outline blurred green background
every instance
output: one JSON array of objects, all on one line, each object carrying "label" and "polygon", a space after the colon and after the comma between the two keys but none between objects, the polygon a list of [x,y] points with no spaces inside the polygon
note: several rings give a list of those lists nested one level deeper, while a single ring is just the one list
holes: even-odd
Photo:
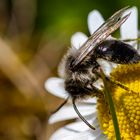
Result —
[{"label": "blurred green background", "polygon": [[[90,11],[94,9],[99,10],[105,19],[119,9],[128,5],[131,6],[136,6],[140,9],[140,3],[138,0],[113,0],[115,1],[110,0],[106,1],[102,0],[53,0],[0,0],[0,71],[0,140],[48,140],[50,135],[52,134],[55,129],[63,124],[59,124],[51,126],[47,124],[47,122],[49,113],[55,109],[62,101],[62,100],[47,93],[44,88],[44,82],[48,77],[57,76],[57,65],[59,64],[60,60],[64,53],[70,45],[70,38],[73,33],[80,31],[89,35],[87,24],[87,16]],[[140,10],[139,11],[140,16]]]}]

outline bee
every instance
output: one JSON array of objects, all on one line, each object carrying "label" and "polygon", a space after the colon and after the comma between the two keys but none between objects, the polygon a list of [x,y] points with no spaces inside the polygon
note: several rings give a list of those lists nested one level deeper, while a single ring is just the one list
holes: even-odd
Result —
[{"label": "bee", "polygon": [[[63,68],[64,68],[65,90],[69,93],[69,97],[71,97],[74,109],[78,115],[91,129],[95,130],[95,128],[87,122],[85,118],[81,115],[77,108],[75,103],[76,99],[79,99],[84,98],[88,96],[93,96],[94,92],[96,97],[102,93],[103,92],[93,85],[98,79],[102,78],[101,73],[101,69],[102,69],[99,63],[98,64],[98,59],[102,59],[118,64],[127,64],[138,63],[140,60],[140,56],[136,50],[130,45],[122,41],[114,39],[107,39],[108,36],[116,30],[127,20],[130,15],[130,13],[127,14],[123,16],[124,13],[128,7],[125,7],[114,14],[101,25],[88,39],[81,47],[77,50],[73,48],[70,49],[67,54],[64,58],[62,62]],[[57,111],[66,103],[68,99],[57,109]],[[109,77],[106,77],[107,80],[111,81]],[[123,88],[122,86],[118,84],[118,86],[120,86]]]}]

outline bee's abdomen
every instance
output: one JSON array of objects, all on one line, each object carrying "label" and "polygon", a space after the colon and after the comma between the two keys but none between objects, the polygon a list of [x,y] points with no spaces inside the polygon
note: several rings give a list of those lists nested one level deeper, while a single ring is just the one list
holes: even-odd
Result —
[{"label": "bee's abdomen", "polygon": [[137,51],[132,47],[134,46],[130,46],[130,45],[120,41],[114,40],[107,40],[103,42],[98,46],[96,47],[94,52],[97,57],[98,58],[102,58],[106,60],[120,64],[125,64],[136,63],[140,61],[140,56]]}]

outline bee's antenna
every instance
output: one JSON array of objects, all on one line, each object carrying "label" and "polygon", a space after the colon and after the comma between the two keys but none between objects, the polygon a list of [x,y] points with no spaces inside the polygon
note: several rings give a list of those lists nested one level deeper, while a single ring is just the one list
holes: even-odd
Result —
[{"label": "bee's antenna", "polygon": [[69,96],[68,96],[65,101],[61,104],[60,103],[60,107],[59,105],[58,107],[55,111],[51,112],[51,115],[57,112],[58,111],[68,102]]},{"label": "bee's antenna", "polygon": [[92,129],[95,130],[95,128],[82,116],[77,107],[75,103],[76,98],[72,98],[72,101],[74,109],[79,117],[83,120],[84,123]]}]

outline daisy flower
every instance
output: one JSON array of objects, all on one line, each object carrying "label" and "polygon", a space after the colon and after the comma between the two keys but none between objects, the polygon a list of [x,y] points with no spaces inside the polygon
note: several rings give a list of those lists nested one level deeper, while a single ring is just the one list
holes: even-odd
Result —
[{"label": "daisy flower", "polygon": [[[112,79],[119,82],[123,84],[131,90],[127,91],[117,86],[112,86],[110,87],[115,107],[120,130],[121,134],[121,138],[125,140],[139,140],[140,138],[140,95],[140,64],[124,65],[117,65],[103,60],[99,62],[105,74],[106,75],[112,77]],[[75,112],[72,105],[70,103],[64,106],[57,112],[50,117],[49,123],[53,123],[70,119],[76,119],[76,122],[69,124],[58,130],[51,136],[50,140],[80,140],[78,139],[87,140],[98,140],[115,139],[115,134],[112,120],[108,105],[104,103],[104,101],[102,98],[98,99],[92,98],[85,101],[84,100],[78,103],[79,110],[82,114],[96,129],[95,131],[91,130],[88,126],[78,119],[78,115]],[[127,20],[120,28],[121,39],[133,39],[138,37],[138,18],[137,20],[138,13],[136,7],[132,7],[125,12],[131,12],[130,16]],[[59,75],[62,78],[53,77],[49,79],[45,82],[45,88],[52,94],[61,98],[65,99],[69,96],[66,90],[65,92],[64,85],[64,69],[60,63],[58,71]],[[88,14],[88,26],[90,34],[93,34],[98,27],[104,22],[104,20],[100,13],[96,10],[94,10]],[[71,46],[77,49],[79,49],[82,45],[88,38],[86,35],[80,32],[77,32],[72,36],[71,41]],[[97,81],[95,84],[96,87],[100,89],[103,85],[102,81]],[[138,45],[134,42],[129,42],[136,50]],[[112,38],[110,35],[108,38]]]}]

